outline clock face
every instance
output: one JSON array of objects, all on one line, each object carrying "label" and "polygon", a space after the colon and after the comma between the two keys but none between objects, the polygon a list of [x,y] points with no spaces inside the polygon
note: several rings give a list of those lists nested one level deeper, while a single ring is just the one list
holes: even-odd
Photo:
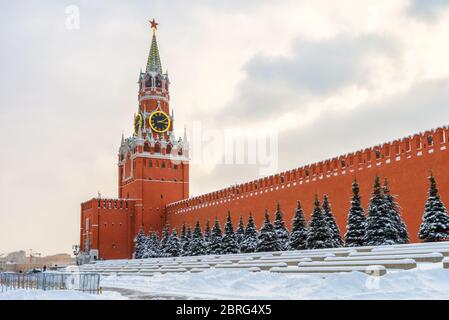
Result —
[{"label": "clock face", "polygon": [[152,130],[158,133],[163,133],[167,131],[169,129],[170,125],[170,118],[165,112],[158,110],[159,111],[155,111],[150,115],[149,119],[149,123]]},{"label": "clock face", "polygon": [[139,128],[142,128],[143,124],[143,118],[141,114],[139,113],[137,113],[134,120],[134,133],[137,135]]}]

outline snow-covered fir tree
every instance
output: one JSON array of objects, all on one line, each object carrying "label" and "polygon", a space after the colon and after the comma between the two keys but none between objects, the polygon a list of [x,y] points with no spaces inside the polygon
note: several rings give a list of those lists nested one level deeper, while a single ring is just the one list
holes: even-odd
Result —
[{"label": "snow-covered fir tree", "polygon": [[166,245],[167,249],[166,250],[166,254],[172,257],[176,257],[180,256],[181,252],[180,239],[179,241],[178,234],[176,227],[172,232]]},{"label": "snow-covered fir tree", "polygon": [[183,244],[182,245],[182,254],[183,256],[187,256],[191,253],[189,253],[189,249],[190,243],[192,239],[192,234],[191,227],[190,224],[187,228],[187,231],[185,236],[185,240]]},{"label": "snow-covered fir tree", "polygon": [[169,239],[170,235],[169,231],[170,229],[170,227],[168,223],[167,223],[164,228],[162,233],[162,237],[160,243],[162,255],[164,256],[166,252],[167,248],[167,243]]},{"label": "snow-covered fir tree", "polygon": [[306,243],[306,248],[309,249],[332,248],[334,246],[333,233],[328,224],[322,208],[321,208],[319,200],[317,195],[315,195],[315,200],[314,207],[311,219],[308,230],[307,238]]},{"label": "snow-covered fir tree", "polygon": [[181,256],[184,256],[184,248],[187,248],[187,230],[186,225],[187,224],[183,223],[181,228],[180,243],[181,252]]},{"label": "snow-covered fir tree", "polygon": [[197,220],[188,248],[189,248],[188,253],[189,256],[193,256],[204,255],[205,253],[205,249],[204,240],[199,221]]},{"label": "snow-covered fir tree", "polygon": [[231,254],[238,253],[239,250],[235,235],[234,230],[232,223],[230,212],[228,210],[225,226],[225,228],[222,240],[222,253],[225,254]]},{"label": "snow-covered fir tree", "polygon": [[307,232],[307,227],[303,211],[301,207],[300,201],[297,201],[297,204],[294,217],[292,221],[292,225],[290,238],[290,242],[289,249],[292,250],[301,250],[306,248]]},{"label": "snow-covered fir tree", "polygon": [[396,242],[400,244],[404,244],[409,242],[409,236],[406,225],[403,220],[400,212],[400,208],[396,201],[395,197],[390,192],[387,178],[385,178],[383,187],[382,191],[385,198],[387,208],[395,225],[397,232],[397,238]]},{"label": "snow-covered fir tree", "polygon": [[146,237],[142,227],[134,239],[135,250],[134,255],[135,260],[136,259],[142,259],[144,255],[144,253],[146,249]]},{"label": "snow-covered fir tree", "polygon": [[236,240],[239,248],[243,240],[245,231],[245,227],[244,225],[243,218],[244,217],[240,216],[239,223],[238,227],[235,233],[236,237]]},{"label": "snow-covered fir tree", "polygon": [[210,252],[211,233],[210,223],[209,220],[207,220],[205,226],[204,234],[204,238],[205,254],[209,254]]},{"label": "snow-covered fir tree", "polygon": [[364,210],[361,205],[361,199],[359,193],[360,190],[358,182],[355,179],[352,185],[352,189],[353,195],[351,203],[351,207],[348,214],[347,223],[347,231],[345,235],[345,246],[350,247],[354,247],[363,246],[364,242],[365,231],[366,225],[366,218]]},{"label": "snow-covered fir tree", "polygon": [[277,240],[279,244],[279,247],[281,251],[285,251],[289,249],[289,233],[286,227],[285,228],[285,223],[283,219],[283,214],[280,207],[280,203],[278,202],[277,202],[275,214],[274,229],[276,233],[277,237]]},{"label": "snow-covered fir tree", "polygon": [[257,252],[264,252],[279,251],[280,247],[278,242],[276,233],[273,225],[270,220],[268,209],[266,209],[265,214],[265,220],[259,232],[258,237],[258,241],[256,249]]},{"label": "snow-covered fir tree", "polygon": [[243,239],[240,245],[240,252],[244,253],[255,252],[257,247],[258,237],[258,233],[251,213],[250,213],[244,235]]},{"label": "snow-covered fir tree", "polygon": [[449,218],[447,210],[440,198],[435,179],[433,175],[430,175],[429,180],[430,184],[427,201],[425,205],[425,208],[423,216],[423,220],[418,233],[419,238],[425,242],[434,242],[449,239]]},{"label": "snow-covered fir tree", "polygon": [[209,250],[210,254],[214,254],[217,255],[222,254],[222,232],[218,218],[215,218],[214,227],[213,225],[211,236],[210,246]]},{"label": "snow-covered fir tree", "polygon": [[343,241],[342,241],[339,228],[336,222],[335,217],[332,211],[329,200],[327,195],[325,195],[324,194],[322,207],[324,215],[328,225],[332,232],[333,247],[340,247],[343,245]]},{"label": "snow-covered fir tree", "polygon": [[160,257],[162,256],[161,252],[160,241],[158,236],[154,231],[147,236],[146,249],[144,254],[144,258],[155,258]]},{"label": "snow-covered fir tree", "polygon": [[366,225],[364,240],[364,245],[368,246],[383,245],[391,245],[397,243],[397,233],[396,224],[390,213],[388,204],[382,192],[379,176],[376,176],[373,191],[368,208],[368,215]]}]

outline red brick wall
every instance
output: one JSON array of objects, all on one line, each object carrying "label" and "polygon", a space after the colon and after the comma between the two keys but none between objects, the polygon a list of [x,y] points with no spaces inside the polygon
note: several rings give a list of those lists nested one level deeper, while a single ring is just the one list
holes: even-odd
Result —
[{"label": "red brick wall", "polygon": [[86,202],[81,205],[81,234],[80,238],[81,250],[85,250],[86,230],[86,217],[90,220],[89,234],[91,246],[91,249],[98,249],[100,258],[108,259],[131,258],[133,251],[133,240],[135,231],[134,227],[135,223],[135,202],[131,200],[115,199],[93,199]]},{"label": "red brick wall", "polygon": [[[352,181],[356,177],[360,184],[362,203],[366,209],[369,200],[375,175],[388,178],[392,193],[396,195],[412,241],[418,241],[417,234],[421,221],[428,188],[428,175],[431,170],[435,176],[443,199],[449,206],[449,157],[448,144],[445,138],[448,134],[448,128],[440,128],[433,131],[389,143],[301,168],[289,171],[241,185],[171,204],[167,206],[167,220],[172,227],[180,227],[184,222],[193,225],[198,218],[203,226],[207,219],[213,220],[217,216],[223,225],[226,217],[227,209],[231,211],[233,223],[237,224],[240,214],[246,219],[251,211],[259,228],[263,221],[265,208],[269,209],[272,216],[276,202],[280,201],[286,223],[289,227],[297,200],[301,201],[306,217],[310,219],[314,195],[328,194],[336,218],[343,236],[345,231],[347,215],[350,206]],[[427,137],[432,136],[433,145],[429,145]],[[342,161],[346,162],[344,167]]]}]

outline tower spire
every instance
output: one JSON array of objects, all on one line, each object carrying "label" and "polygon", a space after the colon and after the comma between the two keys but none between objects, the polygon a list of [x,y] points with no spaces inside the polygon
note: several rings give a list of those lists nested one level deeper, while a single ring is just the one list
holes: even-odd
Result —
[{"label": "tower spire", "polygon": [[162,74],[162,69],[158,47],[156,37],[156,32],[158,23],[153,19],[154,20],[150,21],[152,32],[153,30],[151,46],[147,62],[146,71],[147,73],[152,72],[156,72],[160,74]]}]

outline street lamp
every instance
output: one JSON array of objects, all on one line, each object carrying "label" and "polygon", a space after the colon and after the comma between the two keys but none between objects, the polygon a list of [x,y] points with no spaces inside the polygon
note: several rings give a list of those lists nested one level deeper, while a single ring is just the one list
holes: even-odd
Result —
[{"label": "street lamp", "polygon": [[80,251],[80,246],[76,244],[74,245],[72,245],[72,247],[73,253],[75,257],[79,255]]}]

